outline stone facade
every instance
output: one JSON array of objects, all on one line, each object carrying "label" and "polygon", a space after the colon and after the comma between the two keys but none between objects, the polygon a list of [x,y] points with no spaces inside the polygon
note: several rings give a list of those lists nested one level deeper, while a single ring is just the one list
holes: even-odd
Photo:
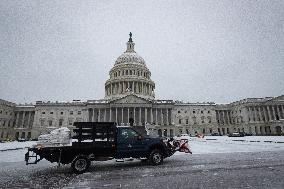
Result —
[{"label": "stone facade", "polygon": [[9,139],[13,139],[14,137],[14,132],[13,125],[14,119],[15,121],[14,114],[15,104],[7,101],[3,100],[0,99],[0,140]]},{"label": "stone facade", "polygon": [[105,83],[105,98],[100,100],[88,100],[83,102],[76,100],[69,102],[47,102],[37,101],[35,105],[17,105],[13,103],[2,100],[0,100],[0,140],[21,138],[30,139],[36,138],[41,134],[59,127],[68,127],[72,130],[74,121],[92,121],[105,122],[109,121],[116,122],[120,125],[139,126],[148,126],[156,129],[159,135],[169,137],[184,133],[194,135],[202,133],[207,134],[217,133],[223,135],[234,132],[244,132],[256,135],[279,135],[284,133],[284,95],[277,97],[255,98],[250,98],[227,104],[216,104],[212,102],[202,103],[187,103],[179,101],[167,100],[159,100],[155,99],[155,84],[151,79],[151,73],[147,67],[144,59],[135,52],[134,47],[134,43],[131,37],[127,43],[127,49],[122,55],[118,57],[113,67],[109,73],[109,78]]}]

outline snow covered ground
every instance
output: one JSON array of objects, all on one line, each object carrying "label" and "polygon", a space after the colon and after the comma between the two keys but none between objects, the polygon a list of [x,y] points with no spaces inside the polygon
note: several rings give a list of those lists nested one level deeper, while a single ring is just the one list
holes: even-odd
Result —
[{"label": "snow covered ground", "polygon": [[[189,144],[193,154],[199,154],[222,153],[247,152],[275,151],[280,151],[280,150],[284,151],[284,136],[254,136],[238,137],[216,136],[206,136],[202,139],[194,137],[189,138],[190,140]],[[17,162],[24,161],[24,155],[27,151],[26,147],[30,147],[37,143],[33,141],[21,142],[17,142],[15,141],[13,142],[0,143],[0,162]],[[184,155],[186,154],[178,152],[174,155]]]}]

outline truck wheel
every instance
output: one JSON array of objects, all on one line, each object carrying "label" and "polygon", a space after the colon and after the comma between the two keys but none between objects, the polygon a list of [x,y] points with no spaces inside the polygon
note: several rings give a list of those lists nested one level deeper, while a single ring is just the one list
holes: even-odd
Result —
[{"label": "truck wheel", "polygon": [[91,163],[91,161],[85,156],[79,155],[81,156],[78,156],[73,160],[71,165],[72,171],[78,174],[84,173],[89,167]]},{"label": "truck wheel", "polygon": [[156,149],[154,149],[150,154],[148,160],[151,165],[160,165],[163,161],[163,155],[160,150]]}]

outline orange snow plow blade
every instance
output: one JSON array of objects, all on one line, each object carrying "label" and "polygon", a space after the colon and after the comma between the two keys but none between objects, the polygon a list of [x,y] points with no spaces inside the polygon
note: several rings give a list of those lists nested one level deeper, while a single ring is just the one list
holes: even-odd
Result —
[{"label": "orange snow plow blade", "polygon": [[179,148],[179,150],[178,151],[192,154],[192,153],[189,147],[188,140],[186,139],[181,139],[179,145],[180,143]]}]

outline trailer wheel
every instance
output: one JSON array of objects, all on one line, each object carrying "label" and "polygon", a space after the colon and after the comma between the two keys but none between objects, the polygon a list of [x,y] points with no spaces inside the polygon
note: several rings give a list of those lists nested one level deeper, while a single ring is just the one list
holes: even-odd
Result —
[{"label": "trailer wheel", "polygon": [[150,154],[148,160],[151,165],[158,165],[162,164],[163,160],[163,155],[161,151],[157,149],[154,149]]},{"label": "trailer wheel", "polygon": [[78,156],[73,160],[71,165],[72,171],[78,174],[84,173],[89,167],[91,163],[91,162],[88,157],[81,155]]}]

